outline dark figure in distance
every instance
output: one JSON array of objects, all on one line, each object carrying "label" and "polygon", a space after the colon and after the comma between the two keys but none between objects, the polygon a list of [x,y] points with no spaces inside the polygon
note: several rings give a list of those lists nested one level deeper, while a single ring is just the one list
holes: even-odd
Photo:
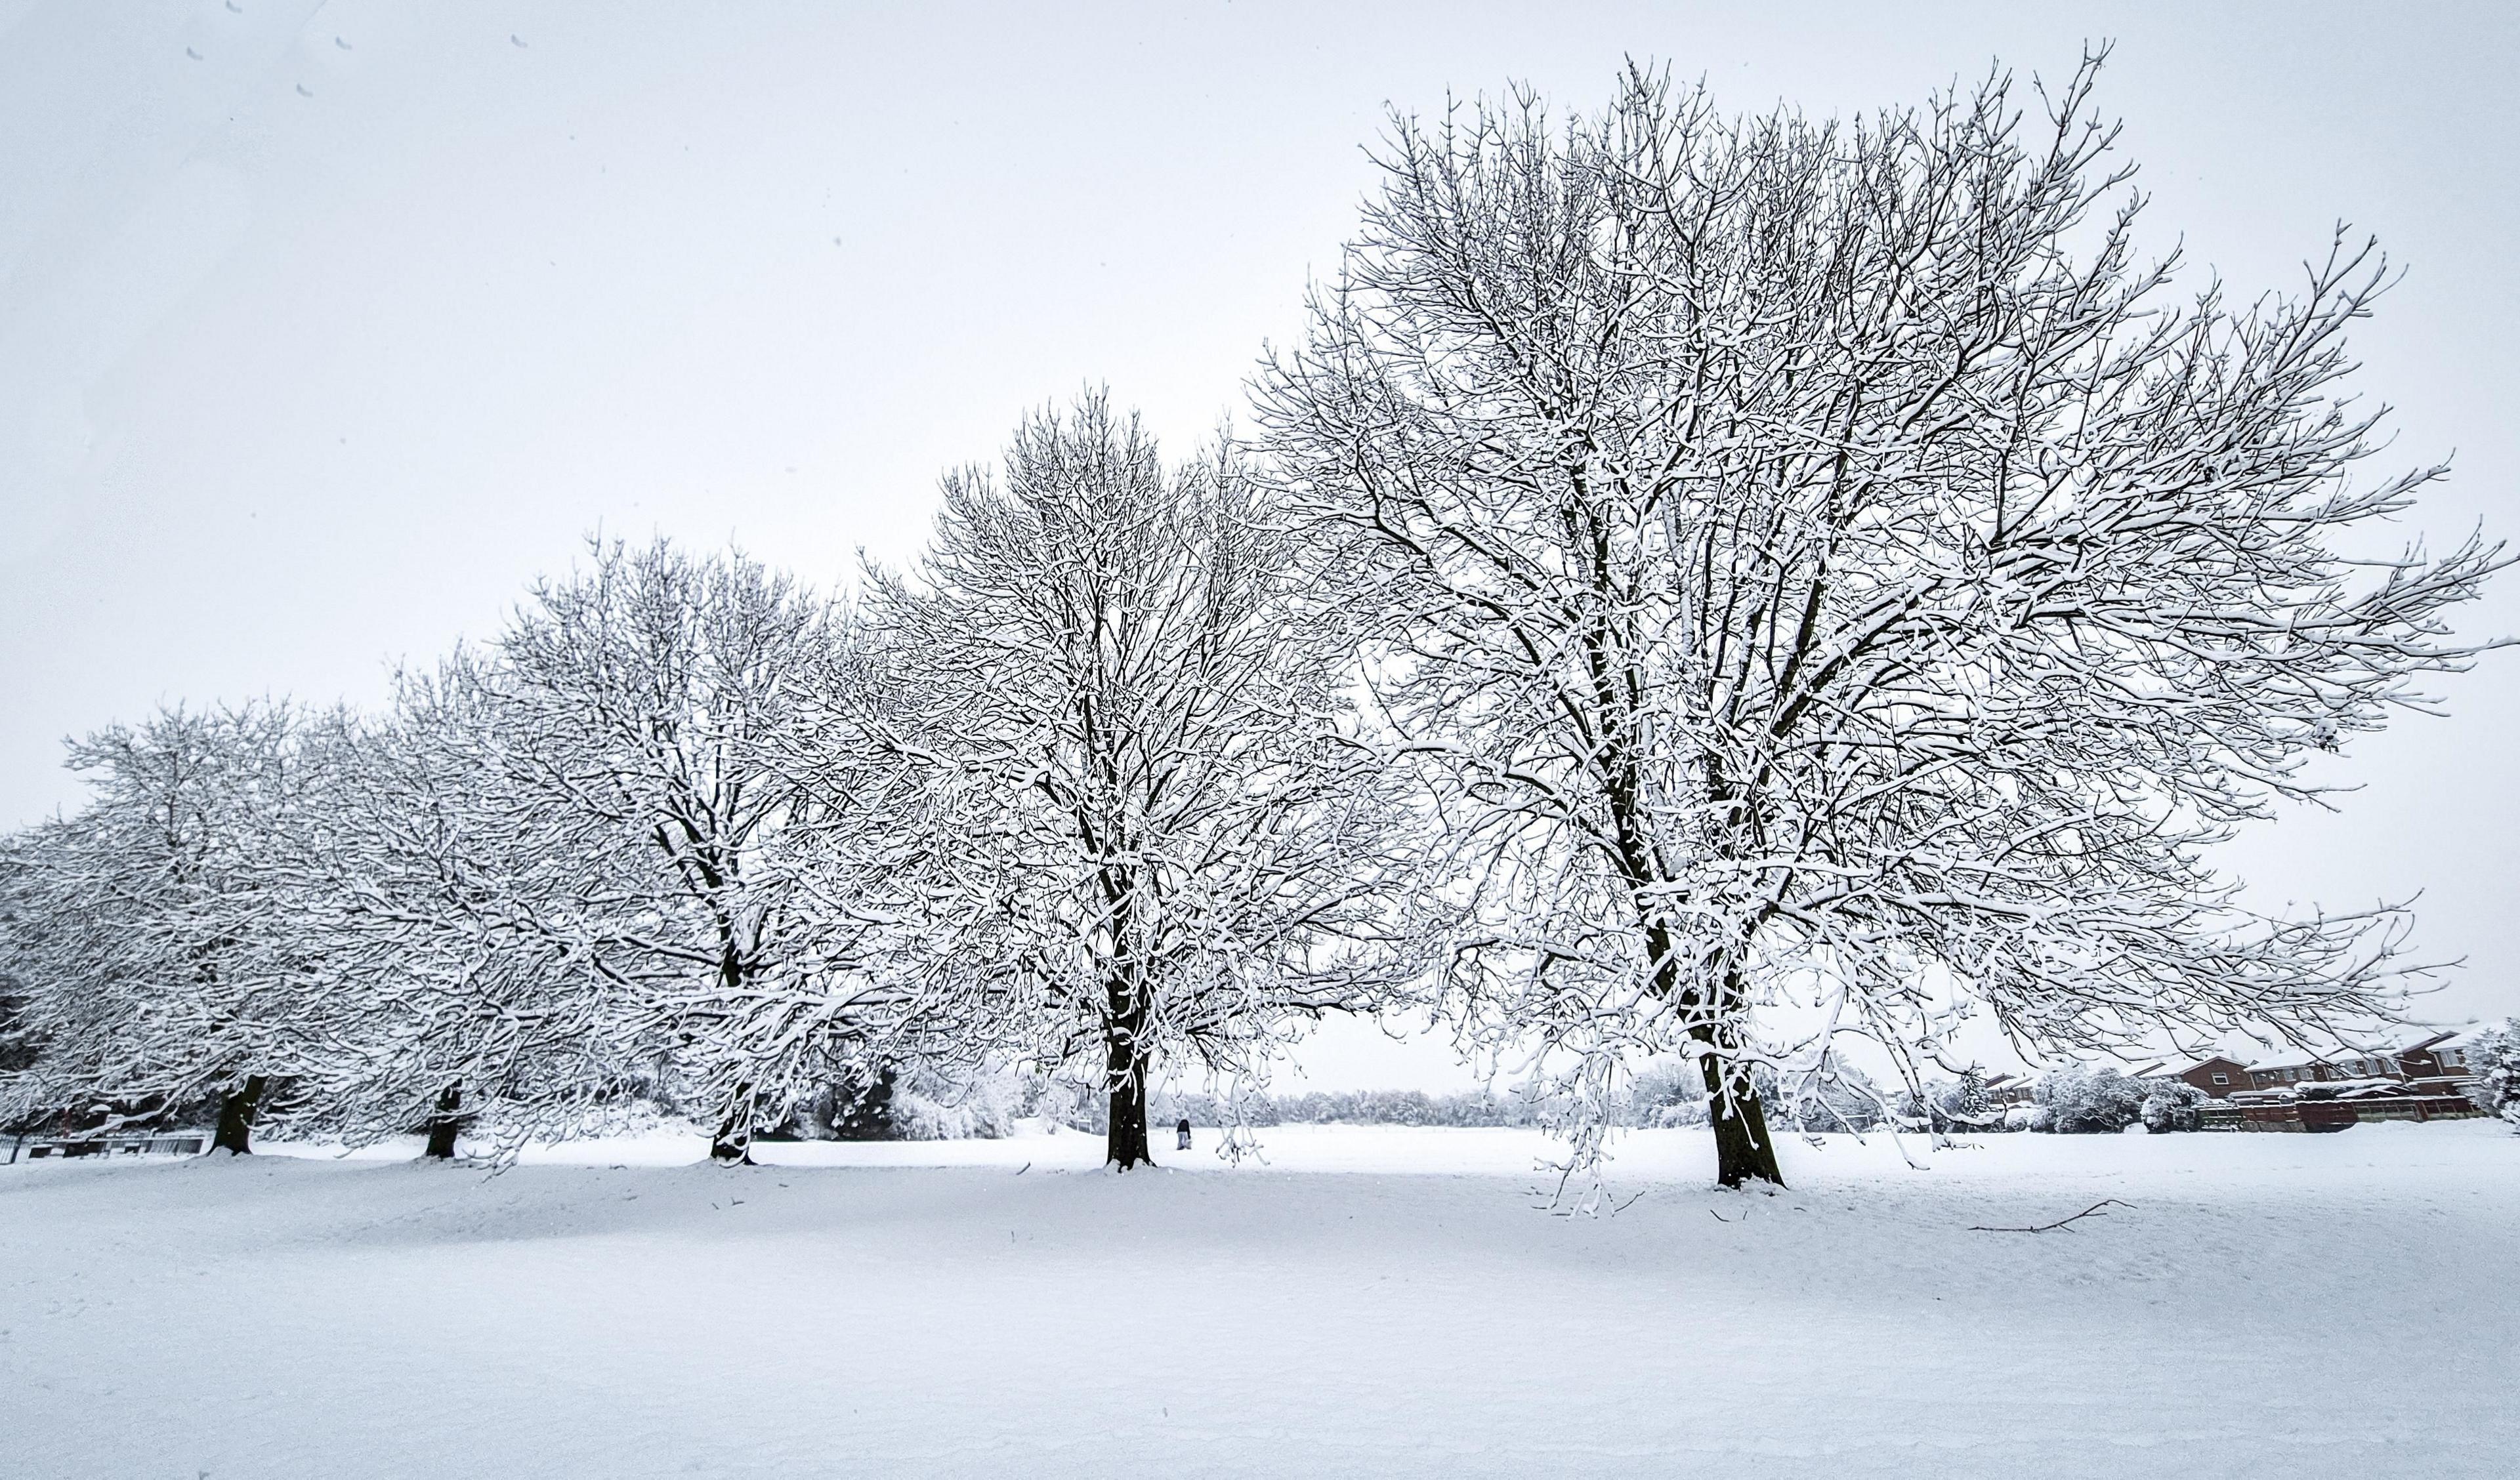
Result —
[{"label": "dark figure in distance", "polygon": [[1192,1148],[1192,1131],[1191,1122],[1186,1116],[1178,1121],[1176,1128],[1177,1140],[1177,1149],[1186,1151]]}]

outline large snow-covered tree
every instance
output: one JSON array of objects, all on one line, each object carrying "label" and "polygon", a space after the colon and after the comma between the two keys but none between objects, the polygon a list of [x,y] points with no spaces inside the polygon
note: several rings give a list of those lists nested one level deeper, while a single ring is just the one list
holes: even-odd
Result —
[{"label": "large snow-covered tree", "polygon": [[310,875],[309,892],[342,940],[336,990],[382,1027],[347,1094],[425,1112],[444,1141],[469,1093],[506,1104],[508,1127],[557,1131],[589,1102],[644,1079],[710,1117],[715,1156],[741,1162],[757,1126],[783,1118],[789,1100],[890,1058],[919,1054],[937,1020],[905,953],[884,944],[905,912],[891,904],[916,880],[915,830],[893,825],[911,806],[833,722],[850,710],[828,692],[854,674],[841,616],[788,579],[740,556],[695,557],[661,542],[641,550],[602,543],[578,575],[540,584],[495,643],[407,684],[393,722],[374,728],[361,795]]},{"label": "large snow-covered tree", "polygon": [[876,1056],[911,1051],[898,1036],[931,1021],[887,940],[920,838],[892,813],[906,803],[832,721],[847,710],[827,689],[853,676],[833,609],[789,580],[739,556],[698,560],[661,543],[640,552],[605,545],[585,574],[540,586],[482,667],[496,712],[496,762],[512,804],[542,818],[546,850],[580,867],[567,908],[572,951],[616,993],[637,1035],[664,1044],[679,1075],[716,1113],[715,1154],[742,1160],[757,1122],[784,1117],[786,1100]]},{"label": "large snow-covered tree", "polygon": [[1253,1071],[1290,1021],[1367,1005],[1389,982],[1392,959],[1377,940],[1394,814],[1380,766],[1355,743],[1339,624],[1308,605],[1282,521],[1229,449],[1168,467],[1152,437],[1099,393],[1022,424],[997,475],[977,467],[949,475],[931,549],[911,574],[873,578],[866,607],[899,695],[890,742],[920,762],[946,806],[932,908],[965,925],[960,948],[997,969],[999,1020],[1033,1057],[1087,1073],[1108,1098],[1107,1158],[1123,1170],[1148,1161],[1148,1078],[1162,1057],[1222,1072]]},{"label": "large snow-covered tree", "polygon": [[278,947],[273,865],[302,811],[311,764],[303,740],[309,717],[286,702],[258,702],[205,710],[165,709],[139,725],[115,725],[69,745],[68,761],[90,785],[87,805],[18,833],[0,863],[0,973],[17,980],[23,998],[11,1030],[31,1059],[0,1085],[7,1118],[90,1100],[145,1117],[215,1100],[217,1146],[242,1154],[275,1092],[312,1059],[302,991],[307,962]]},{"label": "large snow-covered tree", "polygon": [[1760,1029],[1792,997],[1815,1037],[1861,1028],[1897,1047],[1937,1043],[1972,1002],[2037,1044],[2107,1050],[2176,1024],[2208,1032],[2244,1016],[2305,1031],[2384,1006],[2399,970],[2397,916],[2264,919],[2240,908],[2207,849],[2277,801],[2318,795],[2303,761],[2425,701],[2416,684],[2470,658],[2447,618],[2502,561],[2498,546],[2391,554],[2374,537],[2440,470],[2369,473],[2374,416],[2345,396],[2346,333],[2385,285],[2377,254],[2340,237],[2299,293],[2232,307],[2213,289],[2180,299],[2175,259],[2138,256],[2137,197],[2090,102],[2097,60],[2025,114],[2008,80],[1856,121],[1719,114],[1703,97],[1633,68],[1605,112],[1558,120],[1532,95],[1392,122],[1375,196],[1337,279],[1316,291],[1305,337],[1267,361],[1256,395],[1270,452],[1316,520],[1326,564],[1386,617],[1374,669],[1400,738],[1442,761],[1471,903],[1452,981],[1471,1021],[1558,1048],[1597,1085],[1640,1053],[1695,1052],[1714,1095],[1721,1180],[1779,1179],[1748,1066],[1778,1050]]},{"label": "large snow-covered tree", "polygon": [[272,947],[317,962],[307,980],[304,1013],[324,1044],[309,1078],[307,1118],[355,1143],[428,1128],[429,1155],[452,1156],[457,1132],[483,1099],[500,1101],[509,1143],[531,1133],[566,1134],[574,1115],[638,1072],[640,1052],[620,1000],[593,968],[582,942],[597,926],[582,906],[605,861],[571,849],[568,815],[521,792],[503,768],[502,716],[476,652],[463,650],[428,671],[405,672],[386,713],[331,726],[321,794],[276,863]]}]

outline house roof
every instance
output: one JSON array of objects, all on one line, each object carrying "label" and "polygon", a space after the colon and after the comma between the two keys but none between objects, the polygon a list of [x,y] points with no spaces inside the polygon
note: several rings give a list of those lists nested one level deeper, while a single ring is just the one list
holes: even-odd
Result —
[{"label": "house roof", "polygon": [[2416,1027],[2391,1037],[2372,1041],[2360,1052],[2367,1054],[2404,1054],[2416,1052],[2437,1046],[2457,1035],[2457,1031],[2429,1027]]},{"label": "house roof", "polygon": [[2169,1061],[2165,1069],[2168,1074],[2182,1076],[2217,1064],[2224,1064],[2242,1069],[2249,1067],[2242,1060],[2218,1053],[2182,1060]]},{"label": "house roof", "polygon": [[2487,1034],[2503,1030],[2511,1024],[2514,1019],[2491,1019],[2470,1023],[2452,1032],[2445,1039],[2432,1047],[2462,1049],[2473,1045]]}]

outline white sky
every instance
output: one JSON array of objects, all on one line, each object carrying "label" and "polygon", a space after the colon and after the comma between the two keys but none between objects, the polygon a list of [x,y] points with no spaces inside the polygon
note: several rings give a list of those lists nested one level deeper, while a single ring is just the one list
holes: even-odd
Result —
[{"label": "white sky", "polygon": [[[74,802],[59,740],[158,703],[271,693],[375,700],[391,665],[489,632],[533,573],[565,567],[588,529],[741,545],[818,581],[916,548],[943,467],[993,453],[1021,411],[1102,380],[1182,449],[1230,410],[1262,340],[1291,333],[1307,275],[1330,265],[1370,175],[1359,154],[1387,101],[1418,110],[1521,77],[1567,104],[1596,105],[1629,52],[1706,76],[1727,108],[1792,101],[1817,113],[1910,102],[2001,57],[2019,71],[2066,72],[2088,35],[2119,42],[2102,93],[2153,196],[2148,241],[2185,246],[2240,291],[2289,287],[2339,217],[2378,233],[2411,277],[2358,336],[2366,392],[2393,403],[2406,461],[2457,452],[2456,473],[2409,532],[2513,529],[2515,285],[2516,12],[2500,4],[2067,7],[1850,4],[1000,6],[386,4],[362,0],[0,4],[0,828]],[[2367,784],[2339,816],[2288,819],[2232,850],[2264,900],[2354,905],[2419,892],[2425,945],[2469,966],[2425,1011],[2441,1017],[2520,1009],[2520,941],[2507,919],[2520,809],[2504,740],[2520,710],[2520,652],[2445,686],[2452,714],[2358,743],[2335,774]],[[1386,1050],[1362,1026],[1307,1057],[1316,1084],[1452,1084],[1460,1074],[1423,1046]],[[2520,583],[2474,612],[2476,634],[2520,631]]]}]

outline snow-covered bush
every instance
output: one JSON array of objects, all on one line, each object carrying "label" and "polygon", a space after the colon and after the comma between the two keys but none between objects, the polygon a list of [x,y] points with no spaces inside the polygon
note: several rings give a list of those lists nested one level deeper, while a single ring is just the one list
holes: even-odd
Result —
[{"label": "snow-covered bush", "polygon": [[893,1120],[897,1071],[886,1068],[870,1079],[844,1081],[824,1086],[794,1102],[785,1120],[772,1133],[774,1137],[809,1140],[875,1141],[904,1139],[904,1131]]},{"label": "snow-covered bush", "polygon": [[797,1139],[854,1141],[999,1139],[1015,1134],[1021,1122],[1043,1112],[1052,1089],[1038,1076],[1006,1065],[951,1071],[920,1064],[884,1069],[868,1079],[837,1082],[798,1101],[779,1130]]},{"label": "snow-covered bush", "polygon": [[2201,1128],[2201,1108],[2209,1099],[2203,1092],[2181,1080],[2154,1081],[2147,1085],[2139,1108],[2140,1119],[2150,1133],[2192,1132]]},{"label": "snow-covered bush", "polygon": [[2035,1092],[2039,1102],[2049,1110],[2052,1130],[2064,1134],[2114,1134],[2139,1122],[2146,1087],[2112,1068],[2089,1068],[2077,1066],[2053,1071],[2042,1077]]},{"label": "snow-covered bush", "polygon": [[1706,1093],[1703,1070],[1694,1059],[1669,1058],[1650,1061],[1637,1071],[1628,1087],[1622,1124],[1643,1127],[1705,1123],[1708,1117],[1704,1109]]},{"label": "snow-covered bush", "polygon": [[914,1090],[896,1091],[890,1108],[898,1139],[916,1141],[969,1139],[1002,1139],[1013,1134],[1022,1115],[1019,1101],[1005,1094],[993,1081],[974,1087],[959,1097],[938,1098]]},{"label": "snow-covered bush", "polygon": [[2052,1115],[2048,1107],[2042,1104],[2010,1106],[2002,1114],[2002,1129],[2008,1131],[2048,1132],[2053,1129]]},{"label": "snow-covered bush", "polygon": [[1659,1108],[1650,1124],[1656,1128],[1679,1128],[1708,1125],[1712,1117],[1711,1107],[1707,1099],[1702,1098],[1697,1100],[1667,1104]]},{"label": "snow-covered bush", "polygon": [[1763,1066],[1753,1076],[1773,1128],[1808,1133],[1849,1131],[1861,1133],[1873,1130],[1883,1122],[1887,1106],[1883,1096],[1864,1072],[1831,1056],[1814,1070],[1790,1070],[1776,1076]]}]

